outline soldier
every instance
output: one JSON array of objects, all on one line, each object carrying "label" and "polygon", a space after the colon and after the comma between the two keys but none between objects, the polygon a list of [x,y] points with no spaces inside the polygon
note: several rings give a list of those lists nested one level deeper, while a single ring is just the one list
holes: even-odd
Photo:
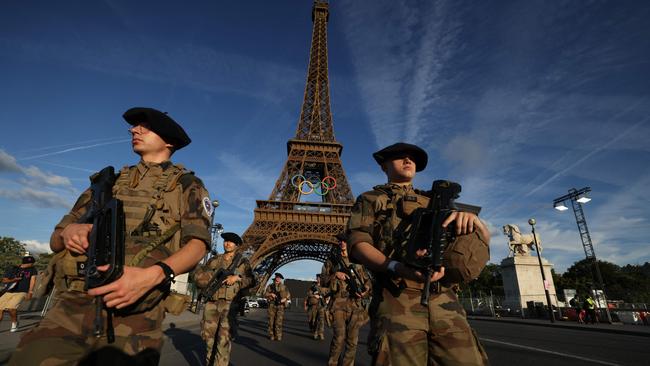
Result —
[{"label": "soldier", "polygon": [[308,290],[304,303],[304,309],[308,314],[308,322],[311,333],[312,332],[314,340],[324,340],[325,306],[326,302],[323,289],[321,287],[321,274],[316,274],[316,280]]},{"label": "soldier", "polygon": [[[340,256],[338,260],[334,256],[324,263],[321,276],[323,285],[329,288],[330,300],[328,310],[332,319],[333,338],[330,347],[328,365],[333,366],[338,365],[343,353],[341,365],[347,366],[354,365],[360,327],[368,322],[368,314],[362,303],[362,299],[367,298],[370,292],[371,284],[364,268],[358,264],[350,264],[348,257],[346,237],[342,232],[336,236],[339,244]],[[354,293],[351,289],[350,281],[356,281],[360,293]],[[357,279],[349,277],[342,265],[350,270],[352,275],[357,275]]]},{"label": "soldier", "polygon": [[[222,285],[214,295],[206,303],[201,324],[201,335],[207,345],[207,360],[209,366],[212,352],[216,352],[217,365],[228,366],[231,348],[231,342],[236,333],[237,321],[236,317],[239,307],[242,291],[253,286],[255,282],[249,261],[243,257],[235,268],[232,267],[237,247],[242,244],[242,240],[238,234],[228,232],[220,235],[224,240],[223,244],[225,253],[211,258],[206,265],[197,270],[194,277],[198,288],[205,288],[218,270],[234,269],[234,274],[228,276],[222,281]],[[216,350],[212,349],[216,339]]]},{"label": "soldier", "polygon": [[290,298],[290,294],[287,288],[281,281],[285,279],[281,273],[275,273],[274,282],[268,285],[265,291],[265,297],[268,302],[268,314],[269,318],[268,323],[269,340],[274,340],[281,341],[282,337],[284,312],[287,305],[287,302]]},{"label": "soldier", "polygon": [[[171,154],[192,142],[184,130],[167,114],[154,109],[137,107],[127,110],[122,117],[131,125],[132,149],[141,159],[136,165],[123,167],[113,187],[114,196],[123,202],[125,217],[125,264],[122,277],[108,284],[85,291],[83,271],[92,224],[80,223],[80,219],[86,213],[91,197],[90,189],[83,192],[71,210],[56,226],[50,240],[50,247],[56,253],[66,251],[56,268],[67,287],[60,291],[58,301],[36,328],[23,336],[9,365],[29,365],[74,363],[89,353],[108,344],[107,332],[113,329],[115,339],[111,346],[132,355],[144,350],[153,352],[156,364],[163,341],[162,326],[166,303],[175,296],[168,291],[176,275],[189,271],[199,262],[209,248],[210,236],[208,230],[212,208],[210,198],[201,181],[191,172],[169,161]],[[94,336],[95,296],[102,296],[105,304],[102,311],[107,331],[99,337]],[[112,313],[112,325],[108,322],[106,308]]]},{"label": "soldier", "polygon": [[[351,256],[372,270],[374,279],[385,279],[375,281],[370,311],[371,327],[369,338],[369,351],[373,356],[373,365],[483,365],[488,363],[487,357],[474,332],[467,323],[466,315],[453,289],[462,281],[469,281],[477,276],[489,258],[489,232],[475,214],[455,211],[443,222],[443,227],[455,223],[457,239],[449,245],[444,255],[443,268],[431,276],[432,285],[427,308],[419,303],[425,282],[422,273],[400,262],[406,243],[403,234],[411,213],[418,207],[427,207],[430,198],[411,186],[416,173],[425,169],[428,158],[426,152],[417,146],[404,143],[397,143],[372,154],[388,178],[388,182],[360,195],[354,205],[348,228]],[[420,250],[416,254],[420,256],[426,255],[426,251]]]}]

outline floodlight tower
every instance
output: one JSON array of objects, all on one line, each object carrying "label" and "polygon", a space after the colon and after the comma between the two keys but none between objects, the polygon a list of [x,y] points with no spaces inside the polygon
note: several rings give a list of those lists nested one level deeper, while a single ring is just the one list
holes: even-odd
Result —
[{"label": "floodlight tower", "polygon": [[[578,190],[574,188],[569,189],[567,194],[553,200],[555,210],[562,211],[568,210],[565,204],[566,201],[570,201],[573,209],[586,257],[586,258],[592,262],[596,275],[597,284],[603,292],[603,297],[605,301],[605,309],[608,322],[611,324],[612,320],[607,303],[604,284],[587,225],[585,216],[581,205],[592,200],[586,195],[592,191],[590,187],[585,187]],[[597,293],[593,294],[598,297]],[[592,276],[593,279],[593,271]]]}]

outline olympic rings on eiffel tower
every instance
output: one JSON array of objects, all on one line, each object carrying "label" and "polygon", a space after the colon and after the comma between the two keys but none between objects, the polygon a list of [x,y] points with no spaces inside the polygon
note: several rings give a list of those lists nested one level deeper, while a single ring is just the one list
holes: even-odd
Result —
[{"label": "olympic rings on eiffel tower", "polygon": [[[328,194],[332,190],[336,188],[337,184],[336,179],[331,176],[327,176],[320,180],[318,176],[312,175],[307,178],[301,174],[297,174],[292,177],[291,182],[292,186],[298,189],[302,195],[307,195],[313,193],[317,195],[324,196]],[[307,189],[302,188],[306,185]]]}]

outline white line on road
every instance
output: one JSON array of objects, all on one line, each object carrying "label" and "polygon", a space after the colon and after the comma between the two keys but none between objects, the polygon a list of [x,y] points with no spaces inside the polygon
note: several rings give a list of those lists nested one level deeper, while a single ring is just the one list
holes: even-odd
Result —
[{"label": "white line on road", "polygon": [[604,365],[616,366],[620,366],[620,364],[603,361],[570,354],[559,352],[532,347],[491,339],[479,337],[482,341],[495,343],[499,344],[506,345],[513,347],[518,348],[551,354],[565,357],[572,358]]}]

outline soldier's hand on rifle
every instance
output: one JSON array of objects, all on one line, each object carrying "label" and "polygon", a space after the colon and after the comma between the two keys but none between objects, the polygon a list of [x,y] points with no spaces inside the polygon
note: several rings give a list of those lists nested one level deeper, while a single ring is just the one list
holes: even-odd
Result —
[{"label": "soldier's hand on rifle", "polygon": [[[144,268],[124,266],[123,275],[117,280],[106,285],[89,290],[88,294],[92,296],[102,296],[107,307],[113,307],[120,309],[132,304],[164,279],[164,275],[161,268],[157,266]],[[104,266],[99,266],[97,270],[105,271],[109,268],[109,264]]]},{"label": "soldier's hand on rifle", "polygon": [[447,218],[443,223],[442,226],[446,228],[451,222],[455,222],[456,232],[457,235],[462,235],[471,233],[478,230],[483,238],[489,239],[489,232],[485,226],[476,214],[467,212],[457,211],[453,211]]},{"label": "soldier's hand on rifle", "polygon": [[344,281],[349,280],[349,276],[343,272],[336,272],[335,275],[337,279]]},{"label": "soldier's hand on rifle", "polygon": [[64,244],[66,249],[72,252],[80,254],[84,254],[89,244],[88,238],[89,234],[92,230],[93,224],[69,224],[62,230],[61,235]]},{"label": "soldier's hand on rifle", "polygon": [[241,280],[241,277],[238,275],[230,275],[221,283],[228,285],[226,286],[230,286],[232,285],[236,282]]}]

